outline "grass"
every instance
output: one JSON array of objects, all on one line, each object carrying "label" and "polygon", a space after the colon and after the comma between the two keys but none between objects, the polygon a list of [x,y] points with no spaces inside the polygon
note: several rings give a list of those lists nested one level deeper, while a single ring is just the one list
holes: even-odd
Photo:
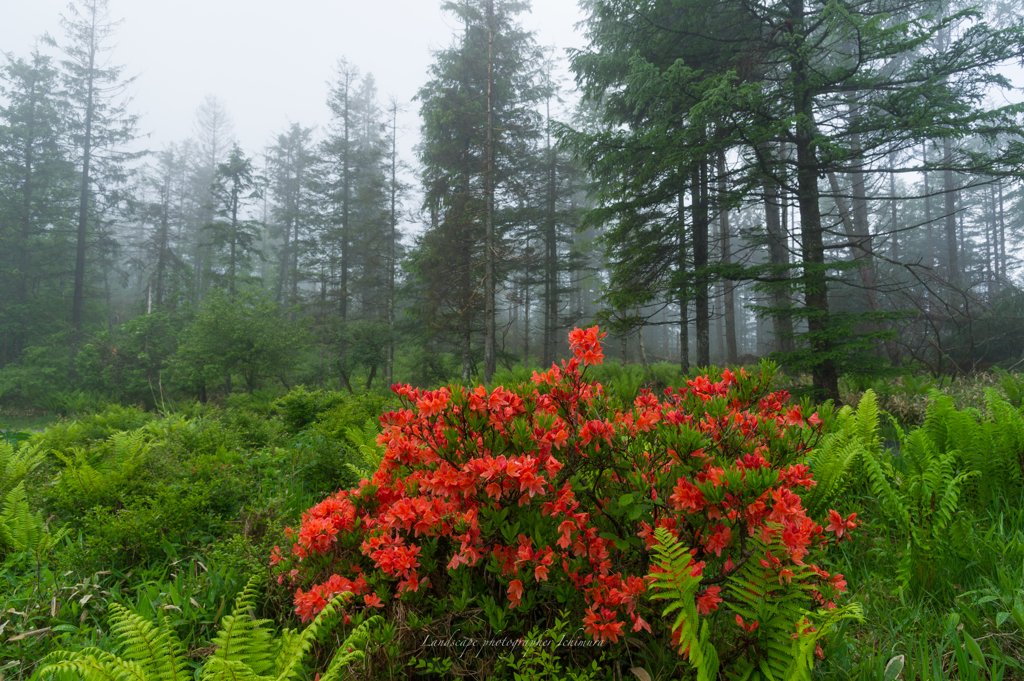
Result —
[{"label": "grass", "polygon": [[31,409],[20,409],[12,407],[0,407],[0,430],[31,431],[41,431],[61,420],[61,417],[50,412]]},{"label": "grass", "polygon": [[[889,531],[880,515],[871,511],[872,499],[861,499],[864,522],[852,539],[831,553],[827,570],[843,572],[851,589],[850,596],[864,606],[864,621],[843,623],[825,648],[826,658],[815,673],[818,678],[866,681],[872,679],[1024,679],[1024,623],[1018,623],[1013,611],[1023,614],[1024,588],[1024,497],[1016,500],[1004,500],[1000,506],[975,515],[965,512],[963,521],[940,548],[930,568],[930,576],[905,588],[895,580],[898,562],[906,546],[906,538]],[[897,677],[896,666],[904,669]]]}]

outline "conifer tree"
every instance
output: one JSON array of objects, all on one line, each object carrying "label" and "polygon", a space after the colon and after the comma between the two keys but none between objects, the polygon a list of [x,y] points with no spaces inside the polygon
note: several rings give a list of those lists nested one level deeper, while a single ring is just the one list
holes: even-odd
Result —
[{"label": "conifer tree", "polygon": [[420,91],[423,141],[420,151],[425,189],[425,206],[430,216],[430,226],[420,246],[430,250],[419,257],[421,277],[447,270],[451,280],[440,284],[430,281],[426,309],[436,328],[451,327],[461,360],[463,378],[471,376],[473,336],[483,330],[484,378],[488,381],[496,366],[496,294],[504,258],[503,236],[511,227],[514,194],[522,191],[523,168],[541,131],[536,104],[540,95],[535,72],[541,54],[531,35],[516,24],[516,16],[530,7],[528,3],[509,0],[470,0],[444,3],[443,8],[460,19],[463,29],[454,46],[436,53],[430,80]]},{"label": "conifer tree", "polygon": [[[0,297],[0,367],[17,359],[24,348],[30,330],[46,336],[58,326],[43,320],[63,318],[59,281],[70,259],[71,245],[62,235],[68,231],[73,218],[74,167],[65,145],[67,102],[61,91],[57,72],[49,58],[34,50],[29,60],[9,58],[0,71],[0,90],[7,104],[0,109],[0,289],[6,293]],[[46,229],[51,224],[65,229]]]},{"label": "conifer tree", "polygon": [[107,65],[108,54],[112,49],[110,42],[118,23],[109,19],[106,0],[81,0],[79,4],[70,4],[67,15],[61,16],[67,42],[60,48],[65,58],[61,60],[62,75],[71,105],[70,120],[74,145],[77,153],[80,179],[71,321],[76,332],[82,332],[85,314],[87,253],[91,229],[96,229],[97,214],[104,209],[96,203],[118,204],[124,197],[114,190],[126,179],[125,162],[137,154],[126,153],[125,146],[134,138],[138,117],[128,113],[125,91],[134,79],[121,79],[122,67]]}]

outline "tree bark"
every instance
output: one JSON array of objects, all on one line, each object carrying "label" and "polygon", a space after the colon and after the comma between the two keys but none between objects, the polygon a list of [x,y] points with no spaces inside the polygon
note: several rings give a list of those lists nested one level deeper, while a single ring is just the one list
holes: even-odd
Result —
[{"label": "tree bark", "polygon": [[960,279],[956,222],[956,192],[953,173],[951,168],[952,158],[951,141],[947,138],[943,138],[943,162],[945,167],[943,172],[944,186],[945,216],[945,229],[947,244],[947,270],[949,274],[949,281],[953,282]]},{"label": "tree bark", "polygon": [[95,39],[96,19],[96,9],[93,5],[91,15],[93,31],[89,48],[89,64],[86,88],[87,96],[86,100],[82,149],[82,174],[79,199],[79,211],[76,238],[76,253],[72,309],[72,324],[76,333],[76,342],[80,340],[84,314],[86,251],[88,216],[90,204],[90,171],[92,148],[92,128],[94,112],[94,76],[96,49]]},{"label": "tree bark", "polygon": [[709,226],[708,213],[708,165],[706,160],[694,167],[692,172],[691,191],[692,196],[694,265],[695,279],[695,292],[694,296],[696,323],[697,365],[701,367],[710,366],[709,287],[707,270],[708,260],[708,230]]},{"label": "tree bark", "polygon": [[488,38],[487,122],[486,137],[486,159],[485,192],[486,210],[485,265],[484,373],[484,381],[489,384],[496,370],[496,353],[495,266],[494,201],[493,99],[492,95],[494,19],[493,0],[488,0],[487,8]]},{"label": "tree bark", "polygon": [[678,196],[677,218],[678,222],[678,260],[677,265],[680,276],[678,301],[680,309],[680,316],[679,325],[680,339],[679,358],[681,374],[684,376],[688,375],[690,367],[689,348],[688,299],[688,287],[684,277],[687,266],[686,260],[687,250],[687,242],[685,228],[684,194],[681,190]]},{"label": "tree bark", "polygon": [[839,402],[838,375],[832,356],[832,341],[830,337],[828,291],[820,208],[820,196],[817,181],[821,167],[816,154],[813,94],[810,80],[811,70],[805,47],[804,28],[804,0],[787,0],[794,33],[790,62],[793,84],[793,103],[796,120],[794,135],[797,158],[797,176],[798,196],[801,224],[801,243],[803,263],[803,284],[807,318],[809,341],[815,360],[811,368],[814,387],[823,397]]},{"label": "tree bark", "polygon": [[[718,152],[717,164],[718,176],[719,221],[721,239],[721,263],[726,264],[731,263],[731,239],[728,210],[724,204],[727,191],[727,183],[725,170],[725,152],[721,148]],[[723,279],[723,291],[725,347],[725,361],[729,364],[736,364],[738,356],[737,345],[736,320],[734,293],[734,287],[731,280]]]},{"label": "tree bark", "polygon": [[765,208],[766,228],[768,239],[769,261],[772,267],[772,278],[777,282],[771,289],[771,302],[774,309],[772,320],[777,349],[785,354],[794,351],[792,318],[788,312],[791,303],[786,282],[790,278],[789,263],[788,237],[782,223],[781,206],[779,187],[774,180],[765,178],[762,184]]},{"label": "tree bark", "polygon": [[548,184],[546,202],[545,243],[546,250],[545,257],[546,270],[545,274],[546,312],[544,362],[545,366],[555,361],[558,325],[558,273],[556,217],[556,156],[550,140],[550,99],[547,99],[547,132],[546,141],[548,161]]}]

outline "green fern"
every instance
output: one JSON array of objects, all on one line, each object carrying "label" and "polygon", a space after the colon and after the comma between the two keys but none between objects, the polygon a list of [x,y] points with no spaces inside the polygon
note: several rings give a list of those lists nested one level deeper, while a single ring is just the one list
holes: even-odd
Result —
[{"label": "green fern", "polygon": [[867,390],[862,397],[857,407],[856,428],[860,443],[871,452],[880,448],[880,441],[878,435],[879,412],[876,395],[873,390]]},{"label": "green fern", "polygon": [[[197,677],[202,681],[297,681],[314,642],[325,637],[336,624],[344,600],[352,594],[341,594],[331,601],[302,633],[286,629],[276,639],[271,632],[269,620],[256,620],[252,614],[256,604],[257,580],[254,576],[237,599],[233,613],[222,618],[220,629],[214,639],[215,651],[205,661]],[[111,631],[121,644],[121,654],[117,655],[95,648],[87,648],[80,651],[55,651],[44,659],[40,675],[51,678],[66,671],[85,681],[190,681],[193,676],[182,645],[165,616],[157,625],[115,602],[111,607]],[[338,681],[345,666],[362,659],[362,652],[372,632],[384,620],[379,615],[367,619],[342,642],[328,668],[322,681]]]},{"label": "green fern", "polygon": [[15,553],[31,553],[39,560],[53,549],[70,531],[64,528],[51,533],[41,511],[32,512],[23,481],[14,488],[3,497],[3,509],[0,515],[0,549]]},{"label": "green fern", "polygon": [[757,646],[735,660],[728,672],[730,677],[757,680],[811,681],[814,660],[813,656],[819,639],[830,631],[842,619],[863,617],[860,605],[853,604],[831,611],[808,612],[804,607],[811,603],[810,569],[805,566],[792,565],[792,583],[782,583],[777,574],[762,567],[761,561],[771,549],[777,556],[786,553],[783,545],[770,546],[756,541],[754,554],[729,581],[726,607],[749,622],[758,621]]},{"label": "green fern", "polygon": [[21,482],[3,498],[3,510],[0,514],[0,547],[18,553],[24,552],[37,543],[44,530],[44,522],[40,512],[33,514],[29,505],[23,482]]},{"label": "green fern", "polygon": [[347,463],[346,466],[359,478],[366,478],[372,476],[377,470],[383,460],[384,449],[377,444],[377,438],[381,430],[372,418],[367,420],[362,430],[352,427],[346,428],[346,437],[355,450],[361,460],[357,463]]},{"label": "green fern", "polygon": [[663,611],[665,617],[677,613],[671,628],[674,633],[678,631],[681,649],[688,649],[688,658],[691,665],[696,671],[698,681],[711,681],[717,678],[719,667],[717,651],[710,640],[710,630],[707,620],[700,622],[696,605],[696,595],[701,579],[691,574],[692,556],[667,529],[658,526],[655,530],[656,544],[653,549],[657,555],[654,562],[656,569],[651,571],[653,593],[651,597],[670,601]]},{"label": "green fern", "polygon": [[0,500],[15,487],[30,473],[44,461],[45,455],[37,446],[29,445],[23,445],[16,450],[9,442],[0,441]]},{"label": "green fern", "polygon": [[[856,603],[830,611],[809,612],[804,607],[811,602],[811,585],[803,580],[810,571],[806,566],[793,566],[794,575],[792,583],[782,583],[774,572],[768,572],[760,564],[770,548],[780,555],[785,553],[784,546],[768,546],[752,540],[755,545],[755,553],[728,581],[726,607],[749,622],[757,622],[756,645],[749,646],[722,671],[727,678],[749,681],[811,681],[814,660],[813,656],[819,639],[827,634],[843,619],[862,619],[862,609]],[[719,674],[719,656],[711,637],[710,617],[699,620],[696,605],[696,595],[702,580],[691,574],[692,555],[666,529],[656,528],[655,567],[652,571],[652,598],[669,600],[663,615],[676,614],[671,629],[678,633],[681,647],[689,650],[689,661],[700,681],[717,679]]]},{"label": "green fern", "polygon": [[878,434],[879,414],[875,393],[868,389],[863,395],[855,412],[847,405],[837,413],[830,432],[823,437],[816,448],[809,454],[808,461],[818,485],[801,494],[803,505],[812,516],[816,517],[822,514],[852,486],[865,477],[859,474],[865,467],[864,461],[880,450],[881,442]]},{"label": "green fern", "polygon": [[[951,428],[933,427],[916,429],[908,433],[897,428],[900,444],[899,470],[877,456],[866,458],[865,463],[872,490],[889,519],[907,535],[909,543],[900,564],[898,576],[905,588],[916,574],[920,582],[926,585],[932,575],[934,558],[939,543],[957,517],[959,500],[966,482],[979,474],[973,470],[962,471],[958,466],[959,451],[943,451],[932,437],[937,437],[943,442],[952,442],[949,432],[963,432],[964,426],[953,423]],[[947,413],[941,405],[938,413]]]}]

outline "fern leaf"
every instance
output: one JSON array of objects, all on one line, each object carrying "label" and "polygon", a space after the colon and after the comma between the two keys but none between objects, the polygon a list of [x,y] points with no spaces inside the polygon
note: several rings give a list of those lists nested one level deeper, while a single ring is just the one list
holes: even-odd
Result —
[{"label": "fern leaf", "polygon": [[374,630],[384,622],[384,618],[378,615],[370,617],[357,627],[351,633],[339,646],[334,658],[320,681],[341,681],[341,675],[343,668],[355,662],[363,660],[365,654],[364,650]]},{"label": "fern leaf", "polygon": [[276,681],[297,681],[303,662],[314,642],[325,636],[336,623],[339,617],[341,608],[352,596],[352,592],[344,592],[335,596],[303,631],[297,635],[286,651],[282,648],[282,654],[279,658]]},{"label": "fern leaf", "polygon": [[[160,629],[150,621],[118,603],[110,603],[110,628],[115,637],[120,640],[123,650],[121,657],[139,664],[148,679],[160,678],[166,674],[173,674],[173,667],[168,669],[168,654],[164,648],[174,643],[161,636]],[[181,660],[182,666],[185,660]]]},{"label": "fern leaf", "polygon": [[874,391],[869,389],[863,395],[857,408],[857,435],[862,445],[871,452],[879,448],[878,428],[879,412],[877,405],[877,399]]},{"label": "fern leaf", "polygon": [[213,641],[216,647],[214,657],[221,660],[245,663],[254,674],[260,675],[272,671],[274,656],[274,638],[269,628],[270,620],[256,620],[250,613],[255,609],[259,580],[254,575],[237,598],[232,614],[224,616],[221,621],[220,628]]},{"label": "fern leaf", "polygon": [[0,517],[4,529],[0,531],[0,541],[5,547],[17,552],[27,551],[36,545],[43,533],[44,523],[41,513],[32,513],[28,501],[23,480],[9,492],[4,499],[3,511]]},{"label": "fern leaf", "polygon": [[652,588],[659,590],[650,597],[657,599],[666,599],[671,601],[662,613],[666,615],[679,611],[672,626],[673,633],[678,631],[681,648],[689,648],[689,663],[697,671],[698,681],[711,681],[717,677],[719,664],[717,653],[710,641],[710,632],[707,621],[699,622],[695,601],[696,592],[700,584],[700,578],[692,576],[690,566],[692,557],[667,529],[659,527],[654,530],[657,543],[654,547],[656,570],[651,570]]},{"label": "fern leaf", "polygon": [[[76,652],[58,651],[50,654],[43,660],[40,672],[41,677],[51,677],[62,672],[70,672],[84,681],[150,681],[141,665],[131,660],[125,660],[108,652],[94,648],[87,648]],[[56,661],[46,662],[51,659]]]},{"label": "fern leaf", "polygon": [[229,660],[217,657],[209,659],[204,667],[201,679],[205,681],[267,681],[268,677],[264,677],[256,674],[251,667],[239,660]]}]

